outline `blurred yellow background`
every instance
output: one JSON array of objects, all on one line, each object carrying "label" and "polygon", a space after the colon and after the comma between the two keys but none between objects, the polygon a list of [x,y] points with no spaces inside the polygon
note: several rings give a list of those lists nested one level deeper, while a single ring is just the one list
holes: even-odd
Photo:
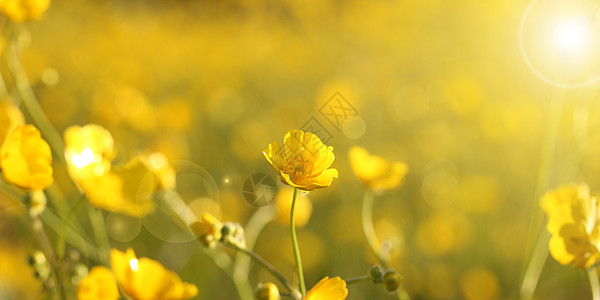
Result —
[{"label": "blurred yellow background", "polygon": [[[392,244],[391,266],[404,276],[406,289],[413,299],[517,299],[524,269],[538,233],[542,231],[536,186],[546,176],[550,187],[569,181],[586,181],[594,192],[600,189],[600,107],[597,101],[598,50],[572,59],[552,52],[556,45],[544,44],[542,14],[559,6],[557,0],[524,1],[520,0],[322,1],[223,0],[73,1],[55,0],[41,20],[25,24],[17,33],[24,46],[23,63],[42,107],[59,132],[74,124],[98,123],[112,132],[118,152],[117,160],[124,161],[141,151],[160,151],[173,161],[192,161],[206,170],[205,178],[177,177],[182,198],[203,210],[219,213],[221,219],[245,223],[256,209],[242,200],[243,179],[259,171],[277,177],[261,154],[270,142],[279,141],[287,131],[318,122],[337,156],[333,166],[341,172],[330,188],[311,192],[312,216],[306,226],[297,230],[309,287],[325,275],[351,277],[364,273],[375,259],[367,247],[359,220],[363,188],[350,170],[347,152],[355,144],[385,158],[404,162],[410,167],[403,186],[375,198],[374,219],[378,237]],[[238,299],[232,283],[192,242],[171,242],[144,226],[137,233],[111,241],[119,248],[133,246],[140,255],[153,257],[199,287],[198,299]],[[37,299],[39,286],[26,264],[27,254],[37,246],[26,226],[18,221],[19,203],[3,196],[0,217],[0,290],[16,292],[14,299]],[[591,297],[585,273],[557,263],[549,258],[540,279],[535,299],[587,299]],[[270,223],[258,239],[256,250],[287,274],[293,271],[293,256],[286,224]],[[545,173],[538,174],[552,100],[560,102],[555,146]],[[379,287],[366,283],[349,286],[350,299],[394,299]],[[323,114],[337,97],[354,108],[353,118]],[[215,184],[213,201],[202,201],[197,183],[205,179]],[[64,167],[55,166],[55,180],[68,196],[72,192]],[[252,282],[273,281],[269,274],[255,267],[249,275]],[[560,88],[560,83],[575,84],[592,81],[572,89]],[[527,11],[532,19],[522,20]],[[135,226],[140,222],[123,219]]]}]

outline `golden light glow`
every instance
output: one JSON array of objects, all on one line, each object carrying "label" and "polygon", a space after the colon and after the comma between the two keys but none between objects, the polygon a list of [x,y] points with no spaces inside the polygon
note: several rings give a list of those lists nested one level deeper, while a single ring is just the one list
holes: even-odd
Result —
[{"label": "golden light glow", "polygon": [[83,168],[87,166],[95,161],[95,157],[93,151],[89,148],[85,148],[80,154],[76,154],[72,156],[71,161],[75,167],[79,168]]},{"label": "golden light glow", "polygon": [[134,258],[129,261],[129,265],[131,269],[131,270],[135,272],[139,270],[138,264],[139,264],[138,260]]}]

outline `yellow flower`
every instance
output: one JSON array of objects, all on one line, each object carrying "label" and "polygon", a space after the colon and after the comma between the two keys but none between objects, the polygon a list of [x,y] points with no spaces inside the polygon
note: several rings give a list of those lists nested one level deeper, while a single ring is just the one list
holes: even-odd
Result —
[{"label": "yellow flower", "polygon": [[42,190],[52,185],[53,181],[52,157],[50,148],[46,141],[42,139],[39,131],[32,125],[25,125],[16,128],[6,138],[0,150],[0,167],[6,181],[14,184],[22,188],[33,190]]},{"label": "yellow flower", "polygon": [[114,249],[111,250],[111,264],[117,280],[123,292],[130,297],[135,300],[171,299],[169,300],[188,299],[197,295],[198,290],[195,285],[182,281],[180,277],[174,272],[165,268],[157,261],[147,258],[137,258],[133,249],[129,248],[124,252]]},{"label": "yellow flower", "polygon": [[256,299],[259,300],[280,300],[280,295],[279,290],[276,285],[270,282],[267,283],[259,286],[259,287],[256,294]]},{"label": "yellow flower", "polygon": [[118,166],[114,168],[109,172],[99,175],[89,175],[80,178],[80,185],[92,205],[109,211],[113,211],[129,215],[142,217],[154,211],[155,205],[152,199],[152,195],[155,189],[155,183],[153,174],[145,162],[142,157],[136,157],[123,166]]},{"label": "yellow flower", "polygon": [[0,2],[0,11],[13,21],[16,22],[21,22],[29,20],[39,19],[45,11],[46,11],[50,4],[50,0],[4,0]]},{"label": "yellow flower", "polygon": [[363,148],[354,146],[349,150],[349,157],[352,169],[357,178],[366,186],[374,190],[387,190],[392,189],[398,186],[402,183],[408,168],[406,164],[402,162],[391,162],[379,156],[371,155]]},{"label": "yellow flower", "polygon": [[91,124],[83,126],[72,126],[66,129],[64,133],[65,147],[65,157],[68,164],[69,173],[75,181],[79,181],[83,177],[90,175],[102,175],[110,170],[111,166],[111,162],[115,155],[114,142],[110,132],[99,125]]},{"label": "yellow flower", "polygon": [[[286,188],[279,189],[275,198],[275,203],[278,213],[278,221],[289,226],[290,220],[292,200],[294,189],[286,187]],[[296,198],[295,223],[296,227],[304,227],[310,219],[312,212],[312,204],[308,196],[301,193],[297,193]]]},{"label": "yellow flower", "polygon": [[585,184],[578,184],[570,183],[562,186],[545,194],[540,202],[541,206],[548,216],[547,230],[552,234],[549,244],[550,252],[555,260],[564,265],[571,264],[577,267],[584,268],[589,268],[596,264],[600,256],[598,250],[600,246],[599,217],[598,199],[590,195],[589,187]]},{"label": "yellow flower", "polygon": [[303,299],[306,300],[342,300],[347,298],[348,292],[346,286],[346,282],[339,277],[330,278],[327,276],[322,279],[309,291]]},{"label": "yellow flower", "polygon": [[0,147],[4,140],[11,131],[17,127],[24,124],[24,117],[20,110],[13,104],[8,100],[2,100],[0,103]]},{"label": "yellow flower", "polygon": [[157,188],[164,190],[174,190],[176,187],[176,173],[172,166],[170,165],[168,160],[165,155],[159,152],[155,152],[147,156],[147,161],[149,166],[151,170],[154,174],[156,178],[157,182]]},{"label": "yellow flower", "polygon": [[338,171],[334,168],[329,169],[335,158],[333,151],[333,147],[324,145],[319,138],[319,137],[309,132],[305,133],[300,130],[292,130],[285,135],[283,147],[279,142],[272,142],[263,153],[268,161],[281,178],[282,182],[291,186],[305,191],[309,191],[330,186],[333,179],[338,178]]},{"label": "yellow flower", "polygon": [[117,283],[115,278],[111,271],[107,268],[102,266],[95,266],[90,272],[80,283],[77,287],[77,300],[115,300],[119,299],[119,293]]},{"label": "yellow flower", "polygon": [[202,243],[209,247],[214,247],[221,240],[222,236],[222,231],[223,225],[217,218],[212,215],[208,213],[204,213],[201,217],[201,219],[190,224],[190,227],[194,233],[196,237],[198,237]]}]

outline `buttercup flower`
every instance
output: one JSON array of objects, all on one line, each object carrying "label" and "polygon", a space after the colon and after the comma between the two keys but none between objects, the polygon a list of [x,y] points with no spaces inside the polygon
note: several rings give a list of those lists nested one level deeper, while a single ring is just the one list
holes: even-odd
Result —
[{"label": "buttercup flower", "polygon": [[163,267],[159,262],[148,258],[137,258],[133,249],[129,248],[125,253],[115,249],[111,249],[111,262],[113,271],[120,286],[123,292],[134,300],[143,300],[166,299],[175,300],[192,298],[197,295],[198,290],[195,285],[182,281],[176,273]]},{"label": "buttercup flower", "polygon": [[40,18],[50,5],[50,0],[4,0],[0,2],[0,11],[13,21],[16,22],[21,22]]},{"label": "buttercup flower", "polygon": [[596,264],[600,256],[599,250],[600,245],[599,218],[598,198],[590,196],[589,187],[585,184],[578,184],[570,183],[562,186],[547,193],[541,200],[541,206],[548,216],[547,230],[552,234],[549,244],[550,252],[554,259],[563,265],[572,264],[577,267],[584,268],[589,268]]},{"label": "buttercup flower", "polygon": [[338,171],[334,168],[329,169],[335,158],[333,151],[333,147],[324,145],[318,137],[312,133],[299,130],[292,130],[285,135],[283,146],[278,142],[269,143],[268,149],[263,151],[264,156],[281,178],[282,182],[291,186],[305,191],[309,191],[330,186],[333,180],[338,177]]},{"label": "buttercup flower", "polygon": [[347,298],[348,292],[346,286],[346,282],[339,277],[335,277],[331,278],[327,277],[323,277],[310,291],[309,290],[303,299],[306,300],[342,300]]},{"label": "buttercup flower", "polygon": [[202,243],[209,247],[214,247],[221,240],[222,236],[222,231],[223,225],[217,218],[212,215],[208,213],[204,213],[199,221],[195,221],[189,225],[196,237],[198,237]]},{"label": "buttercup flower", "polygon": [[9,133],[15,128],[24,124],[24,117],[20,110],[13,104],[7,100],[2,100],[0,103],[0,147],[4,140]]},{"label": "buttercup flower", "polygon": [[155,189],[155,183],[153,174],[141,157],[136,157],[123,166],[117,166],[110,171],[99,176],[89,174],[80,178],[80,185],[92,205],[109,211],[113,211],[129,215],[142,217],[154,211],[155,205],[152,199],[152,195]]},{"label": "buttercup flower", "polygon": [[157,188],[164,190],[174,190],[176,186],[176,173],[172,166],[170,165],[168,160],[165,155],[159,152],[155,152],[147,156],[148,165],[155,176],[157,181]]},{"label": "buttercup flower", "polygon": [[99,125],[89,124],[84,126],[72,126],[66,129],[64,133],[65,147],[65,157],[68,164],[69,173],[75,181],[79,181],[82,177],[89,176],[100,176],[107,172],[111,169],[111,162],[116,154],[114,147],[114,143],[111,133]]},{"label": "buttercup flower", "polygon": [[77,300],[115,300],[119,299],[119,293],[116,280],[112,272],[108,268],[101,266],[95,266],[86,277],[85,276],[77,287]]},{"label": "buttercup flower", "polygon": [[39,131],[32,125],[25,125],[16,128],[7,136],[0,150],[0,168],[6,181],[25,189],[36,190],[42,190],[52,185],[53,181],[52,157],[50,148],[46,141],[42,139]]},{"label": "buttercup flower", "polygon": [[349,154],[350,163],[353,171],[357,178],[366,186],[374,190],[387,190],[392,189],[398,186],[402,183],[408,168],[406,164],[402,162],[391,162],[379,156],[371,155],[363,148],[354,146],[350,149]]},{"label": "buttercup flower", "polygon": [[[283,224],[289,225],[291,212],[292,197],[295,190],[292,188],[286,187],[278,190],[275,201],[278,213],[278,221]],[[312,212],[312,204],[307,195],[299,193],[296,197],[295,222],[296,227],[304,227],[310,219]]]}]

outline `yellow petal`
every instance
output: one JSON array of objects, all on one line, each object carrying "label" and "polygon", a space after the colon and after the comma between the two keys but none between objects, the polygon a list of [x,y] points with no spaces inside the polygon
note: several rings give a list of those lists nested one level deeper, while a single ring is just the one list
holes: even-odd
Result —
[{"label": "yellow petal", "polygon": [[349,157],[352,169],[357,178],[365,185],[372,189],[386,190],[395,188],[401,184],[408,169],[408,167],[403,162],[391,162],[381,157],[369,154],[366,149],[354,146],[349,150]]},{"label": "yellow petal", "polygon": [[94,266],[89,273],[80,283],[77,287],[77,300],[115,300],[119,299],[119,293],[116,280],[112,272],[107,268],[103,266]]},{"label": "yellow petal", "polygon": [[346,282],[339,277],[334,277],[332,278],[326,277],[321,280],[309,291],[307,293],[304,299],[307,300],[342,300],[347,298],[348,292],[346,286]]},{"label": "yellow petal", "polygon": [[195,236],[199,238],[206,246],[210,247],[214,247],[219,240],[221,239],[222,235],[221,230],[223,225],[217,218],[212,215],[208,213],[203,213],[200,220],[193,222],[189,225]]},{"label": "yellow petal", "polygon": [[15,128],[6,138],[0,150],[0,166],[4,177],[7,182],[12,183],[22,188],[34,190],[42,190],[52,185],[53,181],[52,159],[51,150],[46,141],[42,139],[39,131],[32,125],[26,125]]},{"label": "yellow petal", "polygon": [[37,19],[41,17],[50,5],[50,0],[6,0],[4,1],[0,1],[0,11],[14,22],[20,22]]},{"label": "yellow petal", "polygon": [[0,103],[0,147],[4,140],[12,130],[24,124],[24,117],[20,110],[13,104],[8,100],[2,100]]}]

